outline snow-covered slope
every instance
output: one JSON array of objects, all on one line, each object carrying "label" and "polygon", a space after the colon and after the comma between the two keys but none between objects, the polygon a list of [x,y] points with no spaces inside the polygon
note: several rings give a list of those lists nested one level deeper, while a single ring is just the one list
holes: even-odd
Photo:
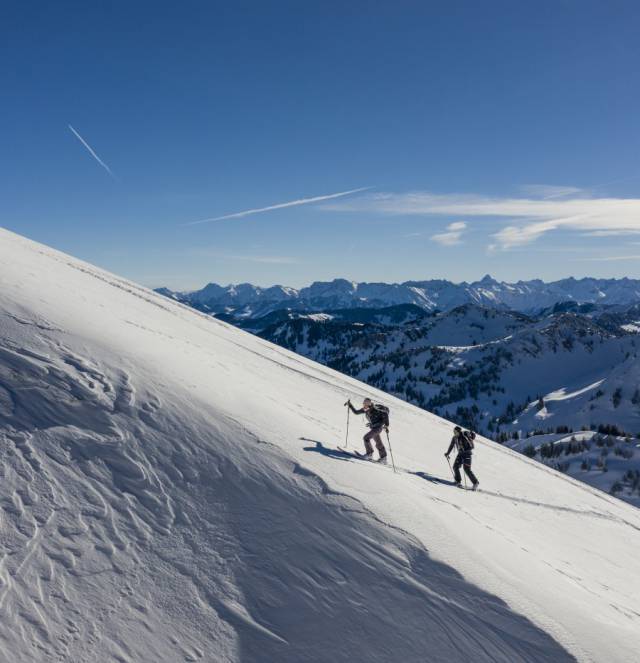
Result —
[{"label": "snow-covered slope", "polygon": [[636,506],[640,506],[640,443],[637,438],[626,437],[586,430],[569,433],[538,434],[516,440],[512,439],[505,442],[506,446],[521,452],[569,475],[607,492],[610,492]]},{"label": "snow-covered slope", "polygon": [[259,317],[239,318],[231,314],[218,313],[216,317],[248,331],[258,333],[268,330],[277,329],[281,324],[298,320],[323,323],[332,322],[342,329],[347,329],[352,326],[360,328],[373,326],[377,328],[395,326],[416,325],[434,316],[413,304],[402,304],[393,306],[380,308],[353,308],[331,309],[320,311],[284,308]]},{"label": "snow-covered slope", "polygon": [[[637,352],[638,340],[635,323],[640,316],[635,306],[619,311],[580,313],[557,312],[534,319],[519,313],[468,305],[446,312],[418,317],[403,324],[355,324],[334,315],[326,319],[289,313],[246,321],[247,330],[254,323],[260,336],[345,373],[502,442],[543,435],[545,439],[525,443],[537,447],[547,442],[546,435],[557,433],[560,439],[576,430],[608,431],[623,437],[640,437],[640,363]],[[640,487],[634,477],[640,463],[640,447],[627,445],[617,461],[618,472],[609,472],[609,466],[591,463],[596,470],[584,470],[583,460],[593,461],[592,452],[559,461],[552,456],[543,460],[577,478],[638,505],[640,501]],[[357,309],[375,320],[376,312],[390,309]],[[626,484],[627,490],[618,490],[620,481]]]},{"label": "snow-covered slope", "polygon": [[[492,661],[634,661],[640,648],[640,558],[640,511],[488,441],[479,440],[475,464],[484,492],[472,493],[451,488],[443,455],[452,429],[448,423],[346,377],[73,258],[0,229],[0,660],[13,661]],[[393,451],[399,471],[347,458],[333,450],[345,437],[345,396],[373,396],[391,406]],[[351,445],[363,431],[362,422],[351,418]]]},{"label": "snow-covered slope", "polygon": [[[518,313],[468,305],[404,324],[355,326],[344,320],[292,316],[285,319],[273,317],[275,321],[259,331],[259,336],[364,380],[426,408],[456,414],[458,421],[485,432],[496,433],[495,422],[499,417],[501,430],[528,432],[545,427],[615,424],[624,431],[640,432],[640,364],[637,353],[638,337],[629,321],[639,314],[609,314],[593,319],[584,315],[560,313],[540,318],[531,318]],[[457,408],[469,409],[474,405],[479,409],[470,422]],[[541,396],[548,405],[544,412],[534,407]]]}]

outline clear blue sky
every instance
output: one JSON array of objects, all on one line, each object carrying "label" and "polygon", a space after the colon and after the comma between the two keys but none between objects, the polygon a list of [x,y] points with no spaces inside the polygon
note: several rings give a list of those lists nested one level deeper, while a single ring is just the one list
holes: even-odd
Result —
[{"label": "clear blue sky", "polygon": [[[640,4],[634,1],[444,2],[406,1],[63,2],[4,3],[0,9],[0,65],[2,72],[0,184],[0,225],[149,285],[189,289],[210,281],[302,285],[316,279],[396,280],[432,278],[475,279],[487,272],[504,279],[541,277],[547,280],[569,275],[640,276]],[[364,187],[374,188],[348,196],[191,226],[189,222]],[[67,125],[72,125],[112,173],[99,163]]]}]

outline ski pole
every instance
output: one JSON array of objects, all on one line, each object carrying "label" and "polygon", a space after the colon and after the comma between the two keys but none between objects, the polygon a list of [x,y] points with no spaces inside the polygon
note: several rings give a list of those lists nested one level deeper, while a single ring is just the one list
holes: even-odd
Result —
[{"label": "ski pole", "polygon": [[396,473],[396,471],[393,454],[391,445],[390,440],[389,433],[387,428],[385,428],[386,435],[389,447],[392,463],[394,473]]},{"label": "ski pole", "polygon": [[455,481],[455,475],[452,468],[449,457],[445,453],[445,456],[447,460],[448,464],[450,468],[450,470]]},{"label": "ski pole", "polygon": [[[346,427],[345,446],[345,450],[348,446],[348,442],[349,422],[350,409],[351,408],[347,407],[347,418]],[[343,405],[348,406],[348,401]]]}]

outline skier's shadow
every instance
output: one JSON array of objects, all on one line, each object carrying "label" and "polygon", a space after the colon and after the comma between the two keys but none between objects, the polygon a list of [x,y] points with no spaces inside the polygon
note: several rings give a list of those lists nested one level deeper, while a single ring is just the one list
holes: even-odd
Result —
[{"label": "skier's shadow", "polygon": [[341,451],[337,449],[324,446],[322,442],[303,437],[299,437],[300,441],[311,442],[316,446],[309,446],[303,447],[303,450],[319,453],[327,457],[342,460],[349,460],[354,458],[350,453]]},{"label": "skier's shadow", "polygon": [[416,472],[408,472],[408,473],[428,481],[435,484],[441,484],[453,486],[455,485],[455,481],[434,476],[422,471],[418,471]]},{"label": "skier's shadow", "polygon": [[[345,461],[353,460],[353,455],[348,452],[342,451],[338,449],[324,446],[322,442],[303,437],[299,437],[301,441],[314,443],[314,446],[307,446],[302,449],[306,451],[315,452],[327,457]],[[420,471],[416,471],[400,470],[408,474],[413,475],[430,482],[430,483],[437,484],[455,486],[454,481],[447,479],[431,475],[426,472]]]}]

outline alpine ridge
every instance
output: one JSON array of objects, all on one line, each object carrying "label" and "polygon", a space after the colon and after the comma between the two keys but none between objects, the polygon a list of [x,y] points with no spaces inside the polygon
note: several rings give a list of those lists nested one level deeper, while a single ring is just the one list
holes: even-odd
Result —
[{"label": "alpine ridge", "polygon": [[359,283],[343,279],[335,279],[330,282],[315,282],[301,289],[279,286],[264,288],[246,283],[224,287],[211,283],[200,290],[189,292],[178,292],[165,288],[157,289],[160,293],[210,313],[232,313],[239,317],[257,317],[286,307],[294,309],[329,309],[363,307],[372,308],[404,304],[413,304],[427,311],[446,311],[465,304],[475,304],[495,308],[509,309],[526,313],[535,313],[563,302],[592,303],[611,305],[626,305],[640,302],[640,280],[627,279],[568,278],[548,283],[537,279],[512,283],[500,282],[487,275],[478,282],[457,284],[444,280],[410,281],[398,284],[376,283]]}]

